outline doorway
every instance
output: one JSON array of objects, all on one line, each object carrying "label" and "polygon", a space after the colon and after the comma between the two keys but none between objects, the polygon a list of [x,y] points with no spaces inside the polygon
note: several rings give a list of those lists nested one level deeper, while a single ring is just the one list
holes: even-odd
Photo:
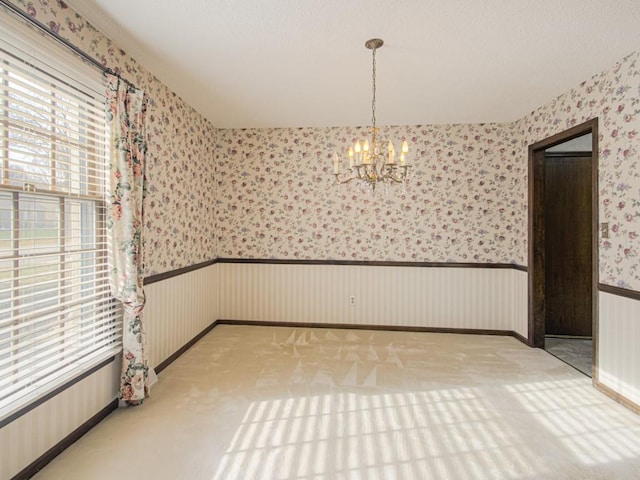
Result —
[{"label": "doorway", "polygon": [[597,354],[597,216],[598,212],[597,193],[597,118],[528,147],[529,149],[529,345],[539,348],[544,348],[589,376],[594,376]]}]

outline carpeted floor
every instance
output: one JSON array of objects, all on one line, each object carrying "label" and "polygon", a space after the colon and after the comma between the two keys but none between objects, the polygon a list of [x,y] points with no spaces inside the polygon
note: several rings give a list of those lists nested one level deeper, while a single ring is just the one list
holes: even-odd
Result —
[{"label": "carpeted floor", "polygon": [[541,349],[530,349],[511,337],[272,327],[218,326],[161,374],[149,400],[141,407],[118,410],[46,467],[34,478],[52,480],[135,478],[139,480],[324,479],[552,479],[637,479],[640,471],[640,417],[594,390],[590,379]]},{"label": "carpeted floor", "polygon": [[593,353],[593,343],[592,339],[575,338],[565,337],[545,337],[545,350],[590,377],[592,376]]}]

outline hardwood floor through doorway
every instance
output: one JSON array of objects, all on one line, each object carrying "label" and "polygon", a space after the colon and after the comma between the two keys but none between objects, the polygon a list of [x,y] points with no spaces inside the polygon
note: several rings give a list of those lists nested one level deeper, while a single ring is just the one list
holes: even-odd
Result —
[{"label": "hardwood floor through doorway", "polygon": [[574,368],[592,378],[593,360],[593,340],[590,338],[581,338],[561,336],[547,336],[545,339],[545,350]]}]

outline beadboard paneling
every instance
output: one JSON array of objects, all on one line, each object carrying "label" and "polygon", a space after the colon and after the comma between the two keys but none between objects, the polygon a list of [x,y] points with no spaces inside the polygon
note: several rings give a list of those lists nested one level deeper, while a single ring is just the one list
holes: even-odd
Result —
[{"label": "beadboard paneling", "polygon": [[505,294],[510,294],[513,300],[512,311],[512,325],[511,329],[525,338],[528,338],[528,274],[526,271],[512,270],[512,278],[511,291],[505,291]]},{"label": "beadboard paneling", "polygon": [[151,367],[155,367],[178,350],[212,323],[218,318],[218,295],[217,291],[218,283],[217,279],[219,264],[209,266],[145,286],[146,304],[144,313],[147,348]]},{"label": "beadboard paneling", "polygon": [[92,374],[56,396],[0,429],[0,479],[10,479],[84,423],[117,397],[120,362],[112,362],[103,368]]},{"label": "beadboard paneling", "polygon": [[640,405],[640,301],[606,293],[599,292],[599,353],[598,362],[599,382],[637,405]]},{"label": "beadboard paneling", "polygon": [[[516,293],[521,294],[521,283],[513,280],[524,276],[524,294],[526,298],[526,273],[507,269],[467,268],[429,268],[374,266],[317,265],[227,264],[218,264],[221,281],[219,285],[220,303],[219,316],[223,319],[357,324],[361,325],[406,326],[459,329],[513,330]],[[350,304],[350,296],[355,296],[355,304]]]}]

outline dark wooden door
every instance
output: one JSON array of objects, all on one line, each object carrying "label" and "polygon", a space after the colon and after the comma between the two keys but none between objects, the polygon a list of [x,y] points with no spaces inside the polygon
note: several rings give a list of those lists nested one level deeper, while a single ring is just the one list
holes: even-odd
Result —
[{"label": "dark wooden door", "polygon": [[565,154],[549,154],[545,156],[544,176],[545,294],[545,334],[592,337],[592,331],[592,189],[592,156]]}]

